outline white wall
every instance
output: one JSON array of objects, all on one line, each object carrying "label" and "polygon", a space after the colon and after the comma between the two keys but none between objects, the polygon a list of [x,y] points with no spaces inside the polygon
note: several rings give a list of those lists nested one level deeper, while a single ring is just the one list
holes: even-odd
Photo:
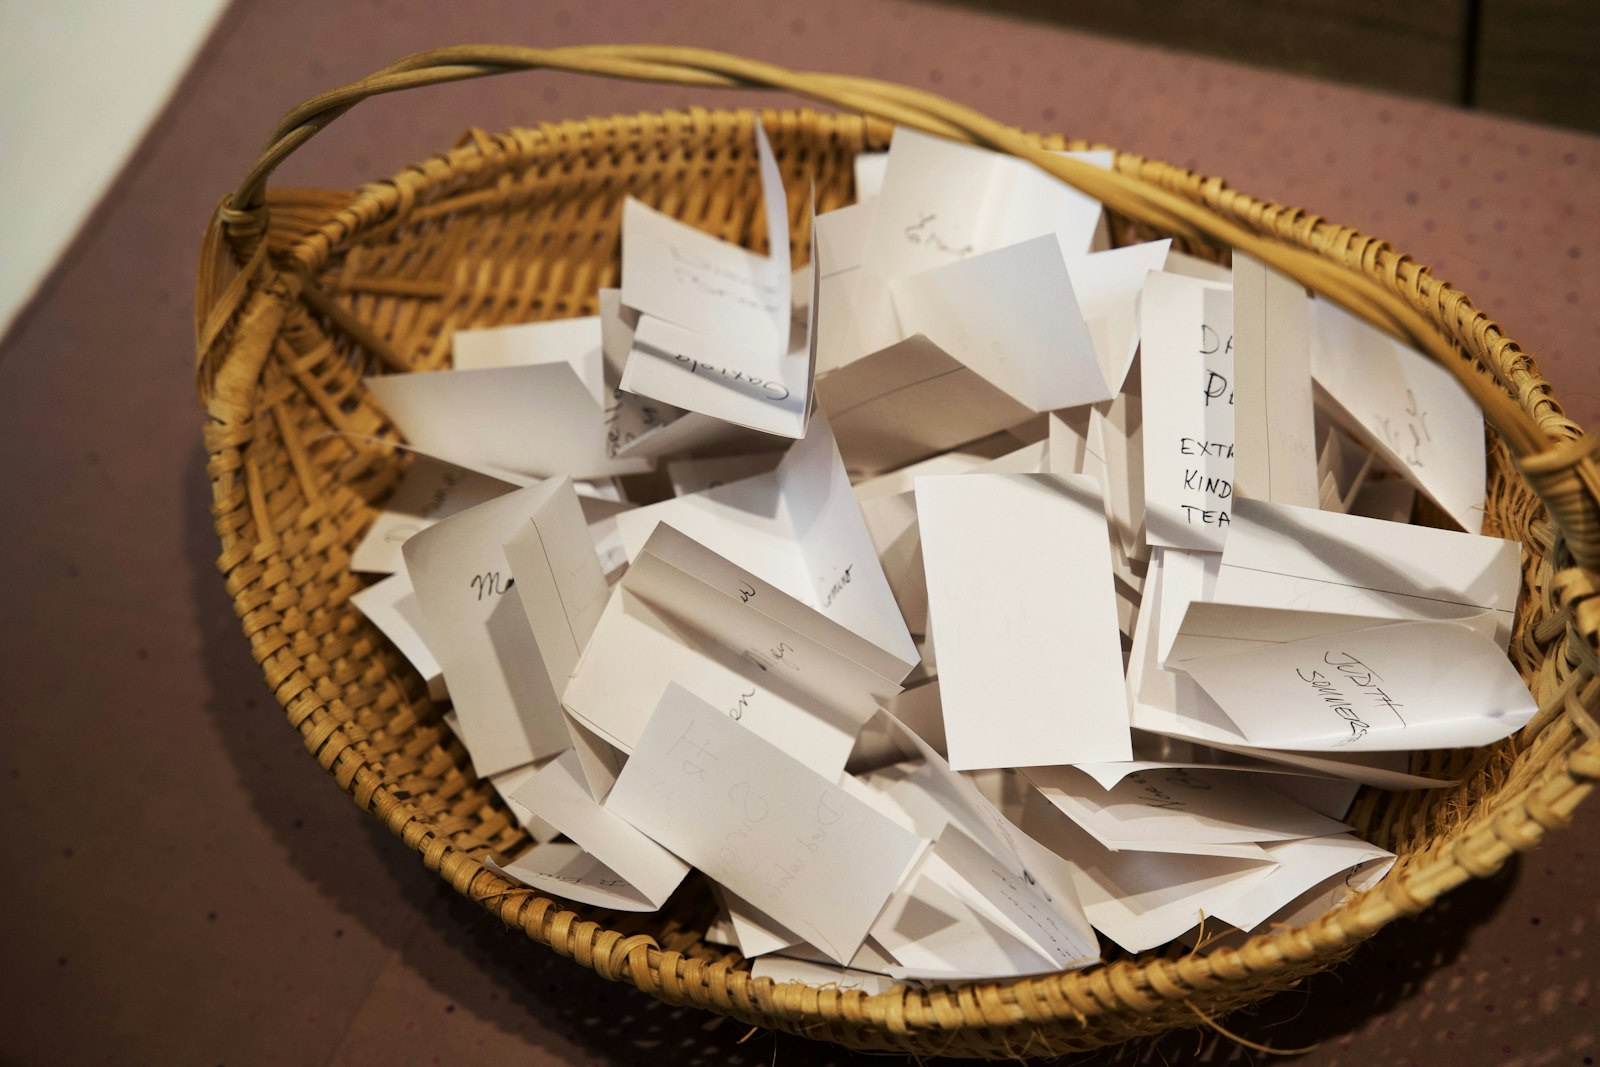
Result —
[{"label": "white wall", "polygon": [[225,6],[226,0],[0,0],[0,212],[0,336],[5,332],[96,205],[170,95]]}]

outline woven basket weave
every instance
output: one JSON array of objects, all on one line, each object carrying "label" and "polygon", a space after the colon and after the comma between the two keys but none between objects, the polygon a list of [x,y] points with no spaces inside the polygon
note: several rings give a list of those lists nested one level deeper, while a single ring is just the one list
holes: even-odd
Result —
[{"label": "woven basket weave", "polygon": [[[858,1048],[979,1057],[1062,1054],[1214,1018],[1330,965],[1387,922],[1422,910],[1456,884],[1487,875],[1567,821],[1600,776],[1600,657],[1600,475],[1592,442],[1566,418],[1531,361],[1462,295],[1383,243],[1301,212],[1237,194],[1219,181],[1121,152],[1109,174],[1041,150],[1091,146],[1024,135],[931,95],[868,80],[793,72],[699,50],[639,46],[548,50],[476,47],[427,52],[304,104],[284,118],[256,167],[219,208],[204,239],[197,296],[197,367],[222,572],[255,659],[308,751],[348,793],[454,887],[532,939],[599,973],[667,1000]],[[1382,884],[1308,926],[1257,935],[1241,948],[1122,956],[1087,971],[929,992],[905,987],[877,996],[752,979],[739,956],[700,939],[713,913],[705,883],[692,879],[658,915],[621,915],[559,902],[498,879],[481,861],[517,852],[527,839],[444,725],[421,680],[348,601],[363,583],[349,571],[349,554],[406,465],[391,428],[361,388],[364,374],[446,367],[453,330],[596,313],[596,289],[617,283],[620,204],[630,194],[725,239],[760,244],[761,215],[750,147],[757,118],[768,128],[800,227],[808,178],[821,212],[853,202],[851,161],[858,151],[884,149],[894,122],[1027,157],[1107,204],[1117,244],[1163,236],[1214,260],[1239,247],[1411,342],[1457,373],[1491,422],[1486,532],[1522,541],[1525,579],[1511,654],[1542,709],[1527,729],[1489,749],[1426,754],[1422,769],[1463,779],[1456,789],[1392,794],[1364,790],[1351,817],[1361,834],[1401,857]],[[534,67],[697,85],[778,87],[871,117],[798,111],[673,113],[553,124],[491,136],[473,131],[452,150],[359,191],[265,190],[267,175],[294,149],[364,97],[408,87]]]}]

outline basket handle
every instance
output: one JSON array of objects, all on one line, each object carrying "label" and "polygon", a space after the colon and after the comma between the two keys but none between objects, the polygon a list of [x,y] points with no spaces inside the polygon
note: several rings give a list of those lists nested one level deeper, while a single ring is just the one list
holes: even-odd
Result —
[{"label": "basket handle", "polygon": [[[817,101],[1023,158],[1123,215],[1189,239],[1243,251],[1428,354],[1463,383],[1508,446],[1564,536],[1575,563],[1592,574],[1600,574],[1600,469],[1594,439],[1554,440],[1490,373],[1416,308],[1377,279],[1266,233],[1259,233],[1195,202],[1127,175],[1042,150],[1024,133],[935,94],[869,78],[797,71],[710,50],[658,45],[582,46],[551,49],[468,45],[419,52],[360,80],[316,96],[290,111],[272,132],[259,159],[220,207],[212,228],[218,244],[225,238],[239,264],[260,264],[264,245],[266,182],[278,165],[326,126],[366,98],[412,88],[524,70],[545,69],[699,87],[781,89]],[[215,305],[197,309],[215,325],[215,312],[232,313]]]}]

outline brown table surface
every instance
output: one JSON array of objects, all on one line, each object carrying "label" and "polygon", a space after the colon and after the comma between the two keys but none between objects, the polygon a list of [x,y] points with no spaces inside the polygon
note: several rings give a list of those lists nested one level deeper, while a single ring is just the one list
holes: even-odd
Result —
[{"label": "brown table surface", "polygon": [[[1056,129],[1191,166],[1389,238],[1471,292],[1535,355],[1580,423],[1599,421],[1600,140],[907,0],[464,2],[435,6],[283,0],[234,7],[119,182],[0,350],[0,460],[6,505],[0,531],[0,675],[7,689],[0,794],[11,853],[5,869],[0,1061],[23,1063],[294,1064],[836,1064],[877,1061],[785,1036],[673,1009],[588,974],[513,935],[451,893],[308,759],[262,685],[217,574],[191,369],[193,268],[202,225],[278,115],[298,100],[426,46],[473,41],[555,44],[616,40],[692,43],[811,68],[871,74],[941,91],[1024,127]],[[1591,1064],[1600,1053],[1597,812],[1584,809],[1577,823],[1491,880],[1458,891],[1424,917],[1383,931],[1349,965],[1228,1024],[1253,1040],[1285,1048],[1319,1043],[1308,1064]],[[284,183],[348,187],[450,145],[460,130],[701,103],[736,107],[775,99],[534,75],[452,86],[364,104],[283,170]],[[1191,1033],[1100,1054],[1095,1062],[1159,1064],[1264,1060],[1211,1033]]]}]

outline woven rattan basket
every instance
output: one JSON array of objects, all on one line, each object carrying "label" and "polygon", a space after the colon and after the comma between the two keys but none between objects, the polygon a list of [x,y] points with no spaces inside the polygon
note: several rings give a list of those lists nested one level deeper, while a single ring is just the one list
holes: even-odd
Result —
[{"label": "woven rattan basket", "polygon": [[[1023,135],[934,96],[864,79],[804,74],[697,50],[654,47],[531,49],[468,47],[425,53],[300,106],[282,121],[257,165],[216,213],[203,244],[197,304],[198,375],[222,572],[255,659],[308,751],[345,790],[459,892],[577,964],[667,1000],[854,1047],[979,1057],[1062,1054],[1216,1017],[1332,964],[1389,921],[1420,911],[1462,881],[1485,876],[1568,820],[1600,775],[1600,736],[1593,713],[1600,696],[1600,476],[1593,445],[1563,413],[1530,360],[1463,296],[1382,242],[1301,212],[1237,194],[1220,181],[1123,153],[1109,174],[1040,150],[1085,145]],[[1145,954],[1074,973],[936,991],[902,988],[878,996],[754,980],[740,957],[700,939],[713,912],[704,884],[693,880],[657,915],[627,916],[570,906],[504,882],[482,860],[518,851],[526,838],[443,724],[420,679],[349,602],[363,582],[349,571],[349,554],[406,463],[403,454],[371,439],[395,435],[362,390],[363,375],[445,366],[454,329],[595,313],[596,288],[616,284],[619,207],[628,193],[729,240],[761,241],[751,130],[758,118],[771,134],[799,226],[809,178],[822,211],[852,202],[852,156],[885,146],[895,122],[1027,157],[1106,203],[1117,244],[1163,236],[1214,260],[1239,247],[1417,345],[1454,371],[1471,389],[1492,425],[1486,531],[1523,542],[1525,581],[1511,654],[1542,709],[1527,729],[1490,749],[1428,754],[1425,769],[1462,778],[1459,788],[1421,793],[1362,793],[1352,818],[1364,836],[1401,856],[1383,883],[1308,926],[1257,935],[1240,949]],[[551,124],[490,137],[474,131],[452,150],[359,191],[265,190],[267,175],[293,150],[364,97],[398,89],[535,67],[698,85],[779,87],[856,113],[697,111]]]}]

